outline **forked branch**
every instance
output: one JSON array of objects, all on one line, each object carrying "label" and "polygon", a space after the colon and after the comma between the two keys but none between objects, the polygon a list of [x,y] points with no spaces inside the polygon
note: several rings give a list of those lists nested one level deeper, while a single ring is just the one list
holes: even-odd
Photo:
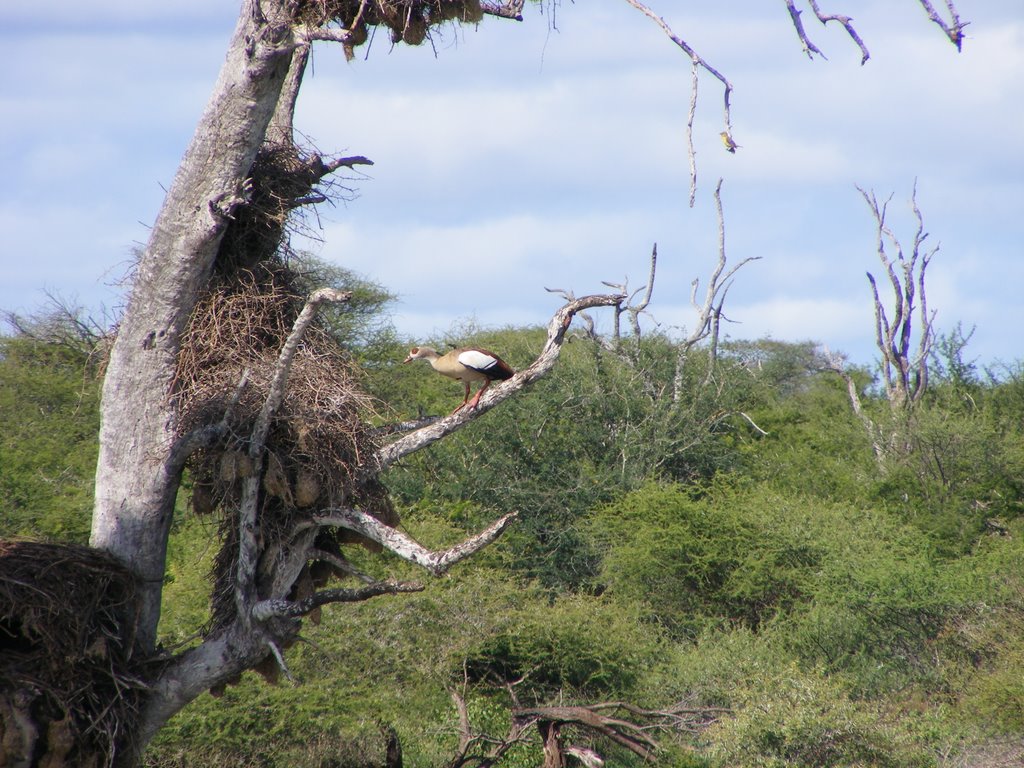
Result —
[{"label": "forked branch", "polygon": [[[820,8],[816,0],[808,0],[809,4],[820,22],[824,25],[831,21],[838,22],[846,31],[849,36],[860,48],[862,54],[861,65],[865,64],[870,57],[867,47],[852,25],[852,19],[848,16],[840,14],[826,14]],[[794,0],[786,0],[786,4],[791,20],[808,58],[812,58],[816,54],[827,60],[825,55],[810,39],[806,32],[801,19],[801,12],[795,6]]]},{"label": "forked branch", "polygon": [[408,434],[379,449],[366,469],[367,474],[376,474],[406,455],[421,449],[450,434],[548,373],[554,366],[559,356],[566,332],[576,314],[597,306],[616,306],[624,300],[625,296],[617,295],[592,295],[569,301],[555,313],[549,323],[547,340],[540,354],[530,366],[517,372],[514,376],[498,385],[489,387],[476,408],[471,410],[466,408]]},{"label": "forked branch", "polygon": [[708,368],[709,376],[714,368],[720,324],[723,317],[724,303],[734,275],[746,264],[762,258],[758,256],[747,257],[727,269],[724,212],[721,197],[722,178],[717,183],[714,195],[718,225],[718,256],[716,264],[708,279],[703,298],[698,300],[700,282],[698,277],[692,281],[690,299],[691,305],[696,312],[696,321],[687,336],[680,342],[673,385],[673,402],[679,402],[682,394],[685,361],[691,349],[706,338],[711,338],[710,350],[711,364]]},{"label": "forked branch", "polygon": [[517,512],[507,514],[480,532],[445,550],[433,551],[426,548],[404,533],[383,523],[371,515],[361,510],[352,508],[340,508],[327,511],[314,517],[313,522],[320,527],[341,527],[356,532],[365,537],[380,544],[389,551],[405,560],[421,566],[434,575],[441,575],[458,562],[472,555],[495,540],[517,516]]},{"label": "forked branch", "polygon": [[969,22],[961,22],[958,12],[952,0],[944,0],[951,19],[948,23],[939,15],[929,0],[919,0],[928,15],[930,20],[940,27],[949,39],[956,47],[958,51],[962,50],[963,31]]}]

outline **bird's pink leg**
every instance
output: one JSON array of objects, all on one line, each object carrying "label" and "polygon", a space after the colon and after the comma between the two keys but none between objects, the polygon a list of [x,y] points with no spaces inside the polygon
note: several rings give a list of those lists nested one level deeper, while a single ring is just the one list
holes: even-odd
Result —
[{"label": "bird's pink leg", "polygon": [[[455,409],[453,411],[450,415],[453,415],[461,410],[466,406],[469,399],[470,393],[470,385],[467,381],[465,384],[465,394],[463,402]],[[470,408],[476,407],[471,405]]]},{"label": "bird's pink leg", "polygon": [[487,380],[478,390],[472,401],[469,404],[469,410],[475,409],[478,405],[481,396],[488,387],[491,381]]}]

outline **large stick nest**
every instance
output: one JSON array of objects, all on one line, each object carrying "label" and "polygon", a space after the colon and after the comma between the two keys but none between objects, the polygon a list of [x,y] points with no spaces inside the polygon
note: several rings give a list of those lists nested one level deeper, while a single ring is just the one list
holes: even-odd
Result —
[{"label": "large stick nest", "polygon": [[111,765],[117,749],[126,747],[144,687],[131,654],[137,617],[134,582],[127,570],[107,555],[86,547],[25,541],[0,541],[0,765],[93,766]]},{"label": "large stick nest", "polygon": [[[223,239],[210,286],[196,306],[182,338],[175,390],[179,405],[179,432],[182,438],[221,424],[218,440],[191,455],[188,466],[193,483],[192,507],[198,514],[221,513],[222,545],[214,567],[213,624],[230,621],[234,612],[232,576],[237,558],[237,528],[243,481],[258,470],[249,450],[253,429],[277,369],[279,354],[304,304],[306,290],[282,257],[291,214],[319,185],[323,169],[290,146],[268,145],[261,150],[251,173],[252,188],[249,202],[239,208]],[[378,447],[369,426],[374,401],[360,387],[358,367],[323,326],[314,322],[308,329],[291,366],[284,398],[271,424],[263,454],[258,511],[258,539],[268,559],[289,539],[297,523],[321,509],[354,504],[394,526],[398,520],[383,486],[363,479],[361,470]],[[320,534],[315,548],[340,556],[338,545],[352,541],[368,543],[344,531]]]},{"label": "large stick nest", "polygon": [[419,45],[429,38],[431,29],[450,22],[477,23],[484,17],[480,0],[307,0],[299,13],[299,20],[314,25],[333,23],[351,31],[351,42],[346,49],[363,44],[369,38],[369,30],[376,27],[384,27],[390,30],[392,42],[404,42],[410,45]]}]

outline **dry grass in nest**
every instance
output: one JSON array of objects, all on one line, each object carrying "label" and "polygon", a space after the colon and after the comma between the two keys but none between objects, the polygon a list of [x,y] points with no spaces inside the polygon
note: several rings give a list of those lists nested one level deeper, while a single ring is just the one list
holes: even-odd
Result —
[{"label": "dry grass in nest", "polygon": [[[289,283],[291,275],[285,266],[268,264],[212,289],[197,307],[182,340],[177,382],[182,434],[221,422],[229,412],[227,436],[216,447],[203,451],[192,467],[195,481],[214,485],[222,498],[247,472],[248,440],[273,378],[281,348],[303,303]],[[353,490],[356,470],[377,448],[365,421],[372,410],[372,399],[359,387],[356,368],[328,334],[311,326],[292,365],[285,397],[268,434],[266,469],[280,468],[287,475],[288,493],[271,493],[295,505],[295,483],[301,479],[306,490],[298,495],[306,508],[319,501],[339,505]],[[307,487],[315,482],[321,490],[312,494]],[[243,373],[247,372],[247,385],[239,391]]]},{"label": "dry grass in nest", "polygon": [[242,270],[254,268],[273,259],[289,227],[295,227],[295,202],[305,198],[322,183],[319,164],[305,157],[295,145],[288,143],[267,143],[259,150],[249,176],[251,187],[248,194],[248,204],[238,207],[221,243],[216,263],[216,270],[219,275],[229,278]]},{"label": "dry grass in nest", "polygon": [[[303,303],[291,283],[293,274],[280,262],[268,262],[252,272],[241,272],[232,280],[223,280],[198,304],[182,341],[177,383],[181,435],[226,421],[227,429],[220,441],[195,453],[190,460],[193,487],[192,508],[198,513],[221,512],[222,547],[214,567],[214,624],[229,619],[233,612],[232,577],[237,550],[237,522],[243,481],[256,470],[248,452],[250,435],[271,383],[280,350]],[[265,553],[290,536],[296,522],[323,508],[356,504],[394,526],[398,521],[383,487],[359,481],[359,470],[378,448],[368,425],[373,400],[359,387],[357,370],[331,336],[314,325],[310,327],[292,365],[285,396],[267,435],[258,512],[259,538]],[[332,537],[333,544],[346,542],[344,533]],[[239,389],[245,371],[248,383]]]},{"label": "dry grass in nest", "polygon": [[133,581],[127,570],[107,555],[87,547],[26,541],[0,541],[0,765],[17,764],[26,750],[41,761],[30,763],[59,768],[63,766],[109,766],[117,749],[125,749],[144,686],[131,656],[137,610]]},{"label": "dry grass in nest", "polygon": [[362,45],[369,37],[368,29],[372,27],[384,27],[390,30],[392,42],[402,41],[410,45],[419,45],[429,38],[431,28],[450,22],[477,23],[484,17],[479,0],[308,0],[299,12],[300,21],[317,25],[332,22],[352,31],[352,47]]}]

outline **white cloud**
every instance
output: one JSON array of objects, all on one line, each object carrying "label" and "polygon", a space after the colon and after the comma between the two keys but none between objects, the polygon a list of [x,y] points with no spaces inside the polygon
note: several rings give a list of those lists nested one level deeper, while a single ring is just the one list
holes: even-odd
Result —
[{"label": "white cloud", "polygon": [[[369,60],[346,63],[337,47],[318,47],[300,102],[299,125],[326,151],[368,154],[375,162],[353,203],[321,211],[324,242],[313,249],[402,293],[398,311],[411,331],[446,329],[462,315],[486,324],[544,322],[556,302],[543,285],[595,292],[603,279],[643,283],[651,241],[658,241],[661,257],[653,311],[664,322],[686,322],[689,283],[715,263],[717,224],[710,195],[716,180],[723,176],[729,262],[756,255],[765,258],[741,271],[729,297],[732,334],[821,339],[838,349],[871,342],[870,301],[862,273],[875,266],[870,218],[852,185],[895,194],[893,211],[903,211],[915,176],[927,227],[944,246],[933,266],[933,304],[944,317],[978,318],[977,342],[1005,358],[1024,357],[1018,326],[1024,158],[1024,47],[1018,0],[990,0],[972,12],[963,54],[957,54],[915,5],[870,0],[859,5],[855,20],[873,55],[867,66],[840,28],[808,27],[829,61],[805,59],[782,4],[742,3],[688,7],[666,0],[653,6],[734,84],[732,120],[741,151],[731,156],[719,146],[722,88],[712,77],[701,75],[696,142],[700,188],[695,209],[687,208],[688,173],[684,134],[690,77],[689,61],[654,24],[622,3],[565,4],[557,9],[557,30],[535,15],[522,24],[491,20],[442,42],[438,52],[375,44]],[[159,6],[114,0],[85,4],[44,0],[0,8],[0,36],[11,59],[33,62],[32,78],[0,73],[3,113],[19,116],[0,125],[0,160],[9,173],[0,197],[4,264],[19,259],[0,286],[0,307],[22,305],[33,286],[76,286],[122,262],[154,217],[220,68],[238,7],[194,1]]]}]

